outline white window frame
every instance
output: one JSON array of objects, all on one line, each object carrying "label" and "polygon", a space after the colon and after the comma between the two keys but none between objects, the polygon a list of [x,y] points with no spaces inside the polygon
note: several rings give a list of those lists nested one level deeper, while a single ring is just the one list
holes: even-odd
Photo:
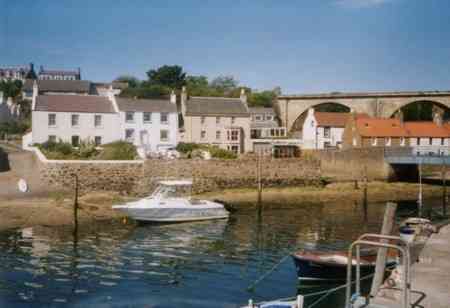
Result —
[{"label": "white window frame", "polygon": [[[94,138],[94,142],[96,146],[100,146],[102,143],[102,136],[95,136]],[[97,142],[97,138],[101,139],[100,140],[100,142]]]},{"label": "white window frame", "polygon": [[400,137],[400,146],[405,146],[405,144],[406,138],[404,137]]},{"label": "white window frame", "polygon": [[[125,121],[128,123],[134,123],[135,121],[135,112],[131,111],[126,111],[125,114]],[[131,115],[131,119],[127,118],[130,116],[128,115]]]},{"label": "white window frame", "polygon": [[[135,130],[131,128],[129,129],[125,129],[125,135],[124,137],[125,141],[129,142],[134,143],[135,137]],[[128,137],[127,138],[128,132],[131,132],[131,135]]]},{"label": "white window frame", "polygon": [[[71,138],[71,143],[73,147],[78,147],[80,144],[80,136],[78,135],[72,135]],[[77,137],[78,138],[77,142],[78,141],[77,143],[79,144],[75,145],[74,143],[74,137]]]},{"label": "white window frame", "polygon": [[[48,114],[48,126],[51,127],[56,127],[56,113],[52,113]],[[50,120],[53,119],[53,121]]]},{"label": "white window frame", "polygon": [[377,144],[377,140],[378,138],[377,137],[373,137],[372,140],[371,144],[372,146],[376,146]]},{"label": "white window frame", "polygon": [[206,130],[202,130],[201,133],[200,138],[202,139],[206,139]]},{"label": "white window frame", "polygon": [[205,116],[201,116],[200,119],[201,124],[205,124],[206,118]]},{"label": "white window frame", "polygon": [[323,129],[323,134],[324,138],[330,138],[331,136],[331,127],[329,126],[324,126]]},{"label": "white window frame", "polygon": [[[71,114],[71,127],[79,127],[80,125],[80,115],[78,114]],[[76,123],[74,125],[74,119],[76,119]]]},{"label": "white window frame", "polygon": [[[143,123],[152,123],[152,112],[143,112]],[[147,120],[145,119],[146,117],[147,114],[149,117],[149,119]]]},{"label": "white window frame", "polygon": [[[102,121],[103,123],[102,115],[96,114],[94,116],[94,127],[98,128],[102,127]],[[97,123],[97,119],[101,119],[99,121],[99,123]]]},{"label": "white window frame", "polygon": [[[57,142],[57,138],[56,135],[49,135],[48,137],[48,141],[51,142]],[[50,140],[53,139],[55,140]]]},{"label": "white window frame", "polygon": [[[168,124],[169,122],[169,113],[163,112],[161,113],[160,114],[160,123],[163,124]],[[164,122],[163,120],[163,116],[165,116],[166,120]]]},{"label": "white window frame", "polygon": [[216,126],[218,123],[219,125],[221,121],[221,117],[219,116],[218,116],[216,118]]},{"label": "white window frame", "polygon": [[[165,129],[161,129],[163,130],[160,130],[160,141],[168,141],[169,139],[169,130]],[[163,137],[163,131],[166,135],[166,137]]]},{"label": "white window frame", "polygon": [[216,140],[220,140],[221,138],[221,132],[222,131],[218,130],[216,132]]},{"label": "white window frame", "polygon": [[385,146],[391,146],[391,140],[392,142],[391,138],[392,137],[385,137]]}]

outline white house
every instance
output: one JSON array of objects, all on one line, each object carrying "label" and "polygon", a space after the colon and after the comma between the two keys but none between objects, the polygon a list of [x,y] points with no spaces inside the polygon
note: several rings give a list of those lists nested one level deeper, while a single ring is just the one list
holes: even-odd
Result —
[{"label": "white house", "polygon": [[143,99],[121,98],[116,98],[119,111],[119,115],[121,126],[120,138],[133,143],[138,147],[142,147],[146,153],[153,152],[157,152],[177,145],[178,117],[175,94],[172,94],[170,101],[159,99]]},{"label": "white house", "polygon": [[42,143],[48,141],[56,141],[61,140],[72,143],[73,146],[78,146],[81,140],[89,140],[99,145],[112,142],[120,139],[120,119],[118,109],[109,98],[100,96],[80,95],[40,95],[35,98],[32,111],[32,143]]},{"label": "white house", "polygon": [[42,143],[50,140],[55,141],[62,140],[76,146],[82,141],[88,140],[99,145],[119,140],[126,140],[136,145],[139,149],[143,149],[145,153],[154,152],[177,145],[178,117],[174,94],[171,100],[157,100],[116,98],[111,90],[107,97],[95,95],[37,95],[36,89],[33,96],[32,111],[32,134],[31,143]]},{"label": "white house", "polygon": [[322,149],[332,147],[341,147],[343,134],[346,123],[349,118],[349,113],[329,112],[315,112],[313,108],[309,109],[302,128],[302,147],[305,149]]}]

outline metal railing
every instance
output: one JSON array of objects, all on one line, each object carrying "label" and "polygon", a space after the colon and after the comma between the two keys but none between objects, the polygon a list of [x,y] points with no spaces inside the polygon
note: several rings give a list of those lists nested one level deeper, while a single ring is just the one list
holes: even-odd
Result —
[{"label": "metal railing", "polygon": [[[402,307],[407,308],[410,302],[410,290],[411,286],[410,279],[410,255],[408,243],[399,237],[376,234],[364,234],[359,237],[357,241],[353,242],[349,248],[348,253],[347,274],[346,299],[345,308],[352,308],[351,301],[352,270],[353,260],[353,250],[356,246],[356,294],[361,294],[360,277],[360,245],[395,249],[401,253],[401,255],[404,267],[404,272],[402,292]],[[393,240],[401,243],[404,247],[387,243],[366,240],[369,238],[375,238],[389,240]]]}]

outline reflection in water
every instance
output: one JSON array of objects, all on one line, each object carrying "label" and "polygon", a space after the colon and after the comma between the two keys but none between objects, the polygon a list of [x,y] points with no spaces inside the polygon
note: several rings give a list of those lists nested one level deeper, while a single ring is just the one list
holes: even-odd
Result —
[{"label": "reflection in water", "polygon": [[[250,296],[257,301],[290,296],[297,292],[297,281],[293,264],[289,259],[258,285],[251,295],[246,288],[276,264],[288,253],[300,248],[313,249],[342,249],[347,247],[348,243],[364,232],[378,232],[384,210],[383,204],[311,204],[265,204],[260,216],[254,205],[244,205],[227,220],[196,223],[132,226],[113,223],[96,224],[88,230],[81,226],[77,233],[70,229],[38,227],[0,234],[0,307],[40,307],[52,305],[70,305],[75,307],[125,305],[161,307],[235,307],[247,301]],[[411,211],[411,206],[400,206],[400,211]],[[329,304],[323,303],[323,307],[335,307]]]}]

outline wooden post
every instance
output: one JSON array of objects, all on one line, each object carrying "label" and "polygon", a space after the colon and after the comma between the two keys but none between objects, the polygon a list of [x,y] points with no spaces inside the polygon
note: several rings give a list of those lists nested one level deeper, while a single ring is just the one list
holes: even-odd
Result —
[{"label": "wooden post", "polygon": [[257,179],[258,201],[258,205],[260,206],[262,199],[262,177],[261,173],[262,173],[261,167],[262,163],[261,161],[261,157],[258,153],[257,166]]},{"label": "wooden post", "polygon": [[442,170],[442,177],[443,195],[443,201],[442,199],[443,205],[443,216],[446,216],[447,198],[447,194],[446,179],[446,174],[447,172],[445,163],[443,161]]},{"label": "wooden post", "polygon": [[74,222],[74,235],[77,234],[78,228],[78,178],[77,174],[73,174],[73,175],[75,179],[75,194],[73,210]]},{"label": "wooden post", "polygon": [[[371,298],[372,297],[376,296],[381,285],[383,281],[385,270],[386,261],[387,255],[387,248],[378,248],[378,252],[376,262],[375,275],[373,279],[370,294]],[[381,233],[381,235],[390,235],[392,231],[394,223],[395,214],[397,206],[397,204],[392,202],[388,202],[386,206]],[[383,243],[388,243],[388,240],[379,240]]]}]

